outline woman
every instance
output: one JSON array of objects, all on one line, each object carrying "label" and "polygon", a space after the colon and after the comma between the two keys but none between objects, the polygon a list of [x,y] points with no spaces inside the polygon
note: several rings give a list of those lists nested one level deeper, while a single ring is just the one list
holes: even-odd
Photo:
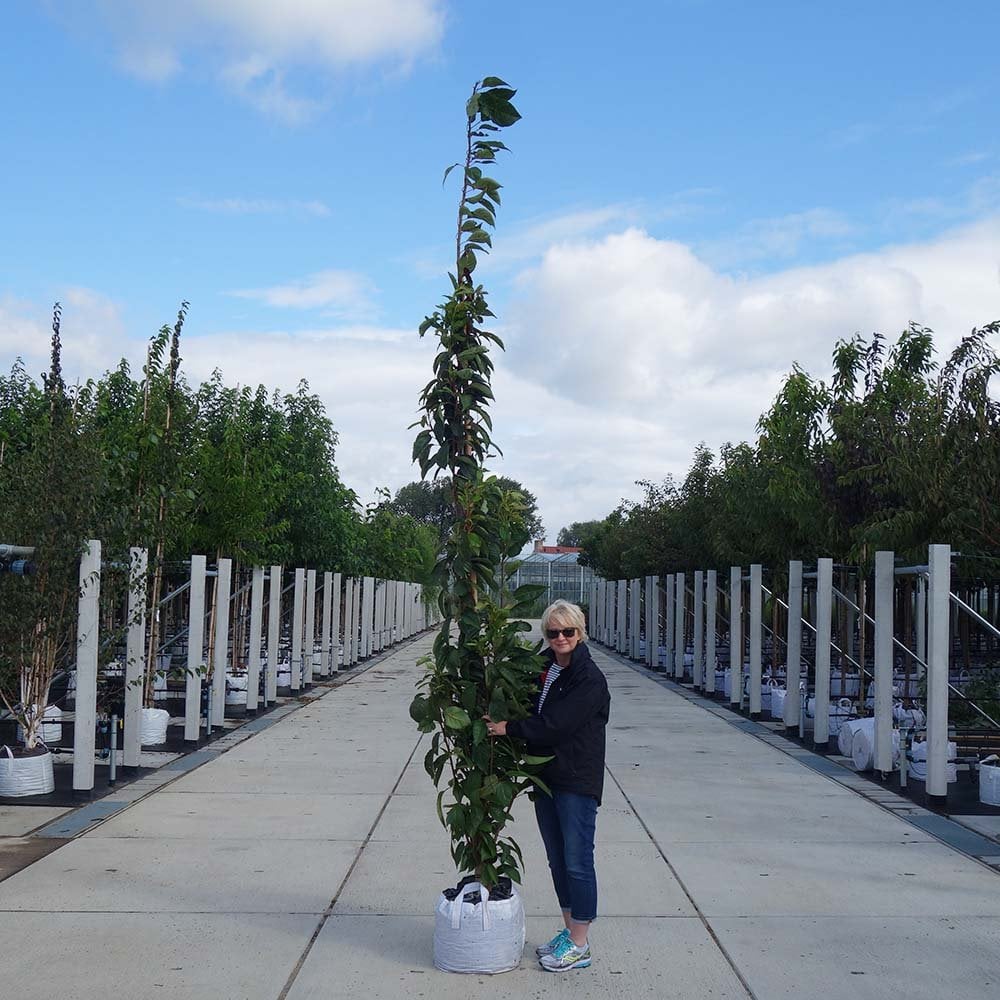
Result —
[{"label": "woman", "polygon": [[544,610],[541,626],[549,647],[542,654],[548,663],[532,716],[523,720],[495,721],[486,716],[488,734],[525,739],[530,754],[553,757],[539,775],[551,792],[551,796],[537,788],[534,793],[535,810],[565,927],[547,943],[536,949],[542,968],[555,973],[591,965],[588,929],[597,914],[597,884],[594,866],[594,841],[597,810],[602,797],[605,760],[605,730],[609,715],[610,697],[606,680],[588,652],[583,611],[575,605],[559,599]]}]

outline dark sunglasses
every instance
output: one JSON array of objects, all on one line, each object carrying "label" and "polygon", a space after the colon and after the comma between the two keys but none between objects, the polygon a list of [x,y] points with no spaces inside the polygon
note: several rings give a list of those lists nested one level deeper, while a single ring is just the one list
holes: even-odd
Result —
[{"label": "dark sunglasses", "polygon": [[569,628],[555,629],[546,629],[545,634],[546,638],[552,640],[561,635],[566,638],[571,638],[576,634],[577,630],[574,626]]}]

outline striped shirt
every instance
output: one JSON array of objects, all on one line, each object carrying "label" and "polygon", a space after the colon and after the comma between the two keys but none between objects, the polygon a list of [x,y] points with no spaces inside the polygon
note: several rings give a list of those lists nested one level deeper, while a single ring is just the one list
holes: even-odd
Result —
[{"label": "striped shirt", "polygon": [[555,681],[560,675],[563,668],[554,662],[548,669],[545,676],[543,687],[538,704],[538,713],[540,714],[545,699],[551,687]]}]

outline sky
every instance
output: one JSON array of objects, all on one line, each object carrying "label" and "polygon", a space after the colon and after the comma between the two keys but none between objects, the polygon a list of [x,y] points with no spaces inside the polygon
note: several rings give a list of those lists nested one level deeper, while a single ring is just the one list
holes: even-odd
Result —
[{"label": "sky", "polygon": [[196,384],[218,367],[228,382],[291,390],[304,378],[323,401],[339,435],[336,464],[364,502],[420,477],[409,459],[419,391],[428,380],[435,346],[415,331],[447,290],[453,251],[458,175],[442,186],[443,169],[463,155],[465,102],[474,80],[497,74],[515,86],[522,120],[503,136],[512,151],[493,172],[505,186],[492,255],[479,269],[508,350],[497,358],[494,471],[517,479],[537,496],[550,543],[572,521],[603,517],[623,499],[641,495],[637,481],[684,475],[696,446],[749,440],[793,362],[824,378],[837,339],[878,331],[892,338],[911,321],[929,325],[945,352],[972,328],[1000,318],[1000,6],[994,0],[812,3],[721,0],[537,0],[488,5],[432,0],[6,0],[0,41],[0,367],[21,356],[35,374],[45,369],[52,302],[61,301],[66,374],[86,380],[128,358],[140,366],[147,338],[191,301],[182,350],[186,378]]}]

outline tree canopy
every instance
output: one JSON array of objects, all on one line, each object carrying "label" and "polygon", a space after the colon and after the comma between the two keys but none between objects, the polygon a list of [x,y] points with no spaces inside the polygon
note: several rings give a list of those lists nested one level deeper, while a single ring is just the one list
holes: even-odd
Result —
[{"label": "tree canopy", "polygon": [[[409,483],[398,489],[390,504],[391,509],[435,528],[442,542],[447,538],[454,520],[451,476],[443,475],[432,481],[422,480]],[[519,516],[522,521],[530,539],[544,539],[545,531],[538,510],[537,499],[534,494],[511,477],[497,476],[494,480],[502,491],[520,494],[522,502]]]},{"label": "tree canopy", "polygon": [[723,444],[717,454],[700,444],[682,482],[644,483],[642,500],[622,503],[602,521],[569,526],[559,537],[583,538],[585,560],[606,578],[616,579],[760,561],[779,568],[791,558],[827,555],[845,563],[868,565],[877,549],[891,549],[905,559],[922,560],[929,542],[946,541],[963,554],[964,573],[995,575],[1000,562],[1000,408],[993,383],[1000,364],[994,345],[1000,322],[971,331],[940,366],[935,360],[932,330],[913,324],[890,347],[880,335],[842,340],[833,349],[833,377],[825,382],[794,366],[768,411],[758,420],[756,444]]}]

